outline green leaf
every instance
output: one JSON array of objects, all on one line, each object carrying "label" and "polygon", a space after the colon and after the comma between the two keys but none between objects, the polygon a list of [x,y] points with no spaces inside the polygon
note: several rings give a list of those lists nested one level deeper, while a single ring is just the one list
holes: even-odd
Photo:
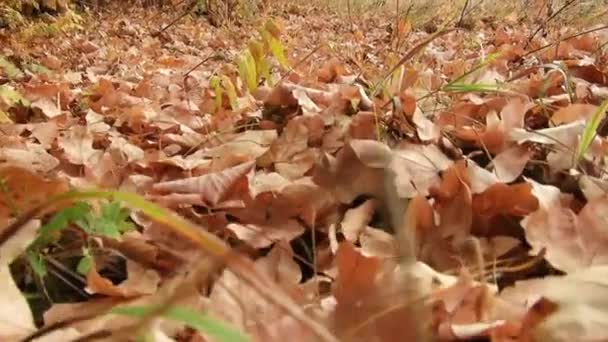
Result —
[{"label": "green leaf", "polygon": [[493,53],[486,56],[486,57],[483,61],[478,64],[474,66],[469,70],[464,73],[460,76],[453,80],[454,81],[449,82],[447,86],[457,83],[462,83],[461,81],[468,76],[487,67],[488,65],[502,55],[502,52],[496,52],[498,53]]},{"label": "green leaf", "polygon": [[40,228],[39,233],[35,240],[30,244],[31,248],[43,248],[55,241],[59,233],[67,227],[72,222],[84,220],[91,210],[91,206],[85,202],[75,202],[72,206],[63,209],[56,213],[45,225]]},{"label": "green leaf", "polygon": [[5,85],[0,85],[0,97],[8,106],[12,106],[16,104],[20,103],[26,106],[30,106],[30,101],[25,98],[20,94],[16,91],[10,87]]},{"label": "green leaf", "polygon": [[248,48],[255,62],[257,75],[256,83],[259,83],[260,78],[264,78],[270,87],[272,85],[272,81],[270,77],[270,69],[269,64],[267,59],[267,55],[265,51],[263,42],[253,40],[248,43]]},{"label": "green leaf", "polygon": [[237,95],[235,87],[233,83],[228,76],[222,74],[221,79],[223,88],[225,89],[232,109],[237,110],[238,108]]},{"label": "green leaf", "polygon": [[38,74],[52,75],[53,73],[51,70],[44,66],[40,64],[36,63],[32,63],[28,65],[28,69],[33,72],[33,73]]},{"label": "green leaf", "polygon": [[10,79],[14,79],[19,78],[24,76],[23,72],[12,63],[6,59],[4,57],[0,56],[0,68],[6,76]]},{"label": "green leaf", "polygon": [[120,236],[125,232],[134,229],[134,227],[131,223],[127,221],[129,215],[129,211],[121,207],[120,202],[116,201],[112,201],[103,203],[99,214],[88,213],[83,220],[77,220],[75,223],[86,232],[90,234],[105,236],[115,239],[120,239]]},{"label": "green leaf", "polygon": [[217,76],[212,76],[209,81],[209,85],[212,90],[214,91],[215,95],[215,110],[218,111],[222,108],[223,102],[222,104],[223,91],[223,87],[222,89],[220,78]]},{"label": "green leaf", "polygon": [[583,157],[586,152],[590,146],[597,133],[597,129],[608,108],[608,100],[604,100],[601,104],[588,122],[582,135],[579,143],[576,150],[575,155],[575,164],[579,162]]},{"label": "green leaf", "polygon": [[79,262],[76,269],[78,273],[85,275],[88,273],[91,268],[93,264],[93,258],[88,248],[83,248],[83,256]]},{"label": "green leaf", "polygon": [[289,64],[285,56],[284,48],[280,41],[276,38],[269,32],[265,28],[259,31],[264,41],[270,50],[272,54],[281,66],[285,68],[289,68]]},{"label": "green leaf", "polygon": [[26,258],[30,266],[35,274],[40,278],[44,278],[47,273],[47,268],[41,253],[29,249],[26,253]]},{"label": "green leaf", "polygon": [[467,84],[465,83],[454,83],[446,85],[443,89],[444,91],[457,92],[495,92],[500,90],[500,84],[482,83]]},{"label": "green leaf", "polygon": [[192,310],[180,307],[170,307],[165,310],[158,306],[151,305],[149,306],[138,306],[116,307],[109,312],[116,314],[134,317],[143,318],[161,311],[160,315],[165,318],[183,323],[203,333],[212,337],[219,342],[249,342],[248,338],[235,328],[231,327],[219,320],[214,318],[207,314],[201,314]]},{"label": "green leaf", "polygon": [[254,58],[249,50],[245,50],[242,54],[237,57],[237,63],[239,71],[239,75],[247,87],[250,92],[254,91],[257,87],[257,81],[256,64]]},{"label": "green leaf", "polygon": [[5,123],[7,123],[12,124],[13,122],[10,118],[4,111],[0,110],[0,124]]}]

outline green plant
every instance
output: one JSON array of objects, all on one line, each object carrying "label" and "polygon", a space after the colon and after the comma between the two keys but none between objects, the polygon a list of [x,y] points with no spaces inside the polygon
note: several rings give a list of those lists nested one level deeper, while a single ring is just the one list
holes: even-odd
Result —
[{"label": "green plant", "polygon": [[[243,83],[247,92],[253,92],[264,80],[268,85],[272,86],[273,82],[271,78],[269,58],[272,56],[277,62],[281,68],[288,69],[289,64],[285,55],[285,49],[278,37],[280,29],[272,20],[268,20],[264,26],[259,31],[261,39],[253,39],[248,43],[248,47],[237,56],[235,62],[239,77]],[[215,110],[217,111],[222,108],[224,93],[227,97],[231,108],[234,110],[238,109],[238,100],[237,89],[232,79],[223,73],[218,73],[210,78],[209,86],[215,95]]]},{"label": "green plant", "polygon": [[[57,212],[46,224],[41,227],[37,236],[34,241],[30,244],[26,253],[28,261],[32,269],[39,277],[43,278],[46,274],[46,269],[44,261],[44,254],[46,249],[57,242],[60,238],[63,231],[72,226],[78,227],[89,236],[103,236],[115,239],[119,239],[123,233],[134,229],[134,226],[128,221],[129,211],[122,207],[119,202],[113,201],[103,201],[97,210],[91,205],[85,202],[77,202],[72,205]],[[86,242],[83,248],[83,259],[86,261],[81,260],[79,264],[79,271],[84,270],[86,265],[92,261]]]},{"label": "green plant", "polygon": [[574,156],[574,164],[576,164],[582,159],[584,155],[591,145],[591,144],[597,133],[597,130],[601,121],[605,117],[605,113],[608,108],[608,100],[604,100],[594,113],[592,117],[589,120],[582,135]]},{"label": "green plant", "polygon": [[23,77],[23,72],[12,63],[6,59],[4,57],[0,56],[0,72],[4,73],[9,79],[13,79]]}]

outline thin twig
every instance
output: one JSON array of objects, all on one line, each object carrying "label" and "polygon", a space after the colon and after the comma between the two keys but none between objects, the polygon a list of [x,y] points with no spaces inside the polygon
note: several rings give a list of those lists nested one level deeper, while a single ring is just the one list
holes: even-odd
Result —
[{"label": "thin twig", "polygon": [[457,24],[455,25],[458,27],[462,27],[462,23],[464,19],[465,15],[465,13],[469,4],[469,0],[466,0],[461,12],[459,20]]},{"label": "thin twig", "polygon": [[196,3],[196,1],[192,1],[192,3],[185,9],[183,13],[176,18],[171,22],[165,26],[160,30],[157,32],[151,34],[152,37],[156,37],[158,36],[174,25],[190,13]]},{"label": "thin twig", "polygon": [[554,42],[550,43],[528,52],[523,55],[522,58],[526,57],[539,51],[543,50],[559,43],[565,41],[584,35],[590,33],[603,30],[608,29],[608,25],[605,25],[598,27],[581,32],[568,36],[559,39]]},{"label": "thin twig", "polygon": [[206,56],[206,57],[193,67],[186,72],[183,76],[185,78],[192,72],[201,66],[208,61],[220,55],[217,53],[210,53],[210,54]]},{"label": "thin twig", "polygon": [[564,10],[569,6],[577,0],[570,0],[567,2],[559,9],[550,16],[541,24],[539,26],[532,34],[528,39],[526,43],[525,47],[527,47],[534,37],[545,27],[547,23],[556,17]]},{"label": "thin twig", "polygon": [[378,93],[380,84],[382,84],[402,65],[410,59],[430,43],[437,38],[455,30],[454,28],[451,28],[440,31],[423,41],[416,45],[402,57],[397,64],[386,73],[376,85],[371,97],[375,97]]}]

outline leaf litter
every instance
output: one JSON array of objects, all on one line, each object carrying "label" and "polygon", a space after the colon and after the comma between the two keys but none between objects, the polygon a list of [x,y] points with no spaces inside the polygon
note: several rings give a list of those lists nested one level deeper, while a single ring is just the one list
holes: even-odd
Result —
[{"label": "leaf litter", "polygon": [[[394,17],[372,12],[353,18],[296,5],[275,4],[261,22],[239,24],[247,29],[215,28],[191,15],[158,34],[147,33],[152,14],[162,23],[173,19],[166,13],[133,9],[135,15],[108,15],[87,18],[99,25],[64,32],[62,37],[27,42],[10,39],[0,58],[0,203],[2,281],[0,333],[2,340],[64,341],[86,339],[176,341],[282,341],[287,335],[298,341],[334,341],[471,340],[481,337],[493,341],[593,341],[606,339],[607,307],[602,299],[608,254],[604,214],[607,205],[605,116],[607,92],[605,33],[598,30],[579,35],[576,27],[545,27],[545,35],[534,34],[538,23],[484,18],[471,29],[446,29],[433,34],[414,27],[406,15],[395,26]],[[218,262],[184,235],[168,229],[169,221],[157,221],[112,199],[86,202],[58,201],[41,213],[40,204],[69,190],[114,189],[135,193],[174,212],[216,236],[245,258]],[[257,284],[233,269],[241,260],[251,274],[261,275]],[[280,290],[273,302],[259,286]],[[41,66],[27,69],[19,58]]]}]

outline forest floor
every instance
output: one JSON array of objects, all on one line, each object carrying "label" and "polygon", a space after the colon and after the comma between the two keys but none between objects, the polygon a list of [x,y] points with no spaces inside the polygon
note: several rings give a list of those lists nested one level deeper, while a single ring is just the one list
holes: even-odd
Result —
[{"label": "forest floor", "polygon": [[100,12],[65,12],[0,30],[0,341],[339,341],[479,340],[504,341],[595,341],[608,339],[608,267],[607,182],[608,36],[601,7],[584,13],[569,2],[550,14],[531,7],[525,19],[519,12],[496,15],[451,9],[445,21],[412,17],[408,9],[337,13],[322,6],[286,3],[246,20],[213,20],[191,13],[182,17],[183,8],[145,9],[120,4]]}]

